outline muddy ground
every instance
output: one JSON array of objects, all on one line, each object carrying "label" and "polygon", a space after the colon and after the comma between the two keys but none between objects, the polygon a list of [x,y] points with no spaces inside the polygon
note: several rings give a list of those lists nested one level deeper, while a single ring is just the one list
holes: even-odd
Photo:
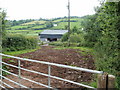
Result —
[{"label": "muddy ground", "polygon": [[[92,56],[93,55],[87,54],[85,55],[81,54],[85,51],[81,51],[76,49],[69,49],[57,50],[53,48],[55,47],[49,46],[42,46],[41,49],[37,50],[36,51],[24,54],[18,55],[20,57],[32,59],[40,61],[43,61],[55,63],[67,65],[74,66],[91,69],[95,69],[94,60]],[[89,83],[93,81],[93,74],[88,73],[86,72],[73,70],[61,68],[60,67],[52,66],[51,69],[51,75],[60,77],[66,79],[71,80],[77,82],[85,82]],[[48,74],[48,65],[41,64],[24,61],[21,61],[21,67],[24,68],[40,72]],[[40,75],[36,74],[21,70],[22,73],[21,74],[22,77],[28,78],[32,80],[34,80],[41,83],[48,85],[48,77],[47,77]],[[73,84],[58,80],[54,79],[51,79],[51,86],[55,88],[80,88],[82,87]],[[21,79],[20,82],[24,85],[31,88],[45,88],[45,87],[35,84],[25,80]],[[18,61],[14,59],[4,59],[3,61],[17,66],[18,65]],[[6,77],[18,82],[19,82],[19,78],[12,75],[7,75]],[[17,69],[10,67],[9,66],[9,71],[13,73],[18,74],[18,69]],[[4,79],[3,78],[4,82],[5,82],[16,88],[19,88],[19,86],[8,81]]]}]

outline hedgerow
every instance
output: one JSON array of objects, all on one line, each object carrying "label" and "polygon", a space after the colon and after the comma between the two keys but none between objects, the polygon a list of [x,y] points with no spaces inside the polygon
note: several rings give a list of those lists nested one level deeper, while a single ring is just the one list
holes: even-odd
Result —
[{"label": "hedgerow", "polygon": [[37,47],[37,39],[33,37],[28,37],[21,35],[10,35],[8,36],[7,36],[3,39],[2,44],[3,51],[16,51],[28,49],[33,49]]}]

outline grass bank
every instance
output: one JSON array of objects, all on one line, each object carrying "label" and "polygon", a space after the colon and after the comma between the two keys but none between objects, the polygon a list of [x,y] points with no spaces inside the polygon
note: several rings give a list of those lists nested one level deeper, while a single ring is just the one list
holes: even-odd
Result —
[{"label": "grass bank", "polygon": [[[4,52],[3,53],[5,54],[14,56],[27,53],[36,51],[37,50],[41,48],[39,47],[38,47],[34,49],[29,49],[17,51],[7,52],[8,51]],[[3,57],[3,59],[7,58],[9,57]]]},{"label": "grass bank", "polygon": [[81,52],[79,53],[85,54],[89,53],[89,54],[93,55],[94,50],[92,48],[84,47],[64,47],[56,46],[58,47],[53,48],[58,50],[67,49],[78,49],[82,51],[83,51],[85,52]]}]

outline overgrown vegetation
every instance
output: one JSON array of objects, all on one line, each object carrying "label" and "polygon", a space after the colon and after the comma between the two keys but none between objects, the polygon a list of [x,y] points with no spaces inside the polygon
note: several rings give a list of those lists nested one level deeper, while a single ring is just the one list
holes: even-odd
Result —
[{"label": "overgrown vegetation", "polygon": [[9,35],[11,36],[6,36],[6,38],[4,38],[2,43],[3,51],[16,51],[28,49],[32,49],[36,48],[38,44],[37,43],[37,39],[33,37],[26,37],[22,35]]},{"label": "overgrown vegetation", "polygon": [[6,14],[6,12],[2,9],[0,7],[0,35],[1,39],[4,38],[6,33],[5,32],[6,24],[7,20],[5,20]]},{"label": "overgrown vegetation", "polygon": [[[37,50],[41,48],[39,47],[38,47],[34,49],[28,49],[17,51],[11,51],[13,52],[6,51],[2,52],[5,54],[14,56],[27,53],[36,51]],[[9,58],[11,57],[2,57],[4,59]],[[12,63],[12,60],[11,61]]]},{"label": "overgrown vegetation", "polygon": [[96,20],[98,24],[99,22],[100,29],[103,31],[101,32],[102,36],[98,39],[98,41],[95,45],[95,49],[97,53],[96,55],[97,61],[96,63],[97,65],[98,70],[102,70],[106,72],[110,73],[116,76],[117,80],[117,86],[120,90],[120,66],[119,68],[120,64],[120,59],[118,58],[119,56],[119,51],[118,38],[119,40],[118,34],[120,30],[120,22],[119,24],[120,20],[120,2],[111,2],[107,3],[100,8],[98,14],[98,18]]},{"label": "overgrown vegetation", "polygon": [[[6,14],[6,12],[2,9],[0,7],[0,54],[2,51],[2,40],[5,38],[6,34],[5,30],[6,26],[6,24],[7,20],[5,20]],[[10,70],[9,69],[6,65],[3,65],[2,68],[6,70]],[[9,74],[3,71],[2,72],[3,75],[7,75]],[[1,67],[0,66],[0,68],[1,68]]]},{"label": "overgrown vegetation", "polygon": [[[96,14],[87,16],[84,19],[84,21],[82,21],[81,25],[83,29],[83,31],[80,35],[79,33],[75,33],[74,34],[74,29],[71,29],[70,37],[68,37],[69,35],[67,34],[63,36],[62,41],[70,41],[70,43],[76,42],[79,43],[79,46],[83,46],[92,47],[95,49],[96,63],[96,65],[97,69],[102,71],[107,72],[116,76],[117,84],[116,82],[116,87],[119,88],[120,88],[120,66],[120,61],[118,57],[119,57],[119,38],[120,24],[120,2],[108,2],[104,3],[99,7],[96,8]],[[76,30],[81,31],[79,29],[76,29],[75,32],[76,32]]]}]

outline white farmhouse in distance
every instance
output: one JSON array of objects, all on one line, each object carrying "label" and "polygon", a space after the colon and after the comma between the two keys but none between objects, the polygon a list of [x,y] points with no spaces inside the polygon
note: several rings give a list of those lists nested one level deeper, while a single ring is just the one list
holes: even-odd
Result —
[{"label": "white farmhouse in distance", "polygon": [[57,24],[53,24],[54,27],[59,26]]}]

